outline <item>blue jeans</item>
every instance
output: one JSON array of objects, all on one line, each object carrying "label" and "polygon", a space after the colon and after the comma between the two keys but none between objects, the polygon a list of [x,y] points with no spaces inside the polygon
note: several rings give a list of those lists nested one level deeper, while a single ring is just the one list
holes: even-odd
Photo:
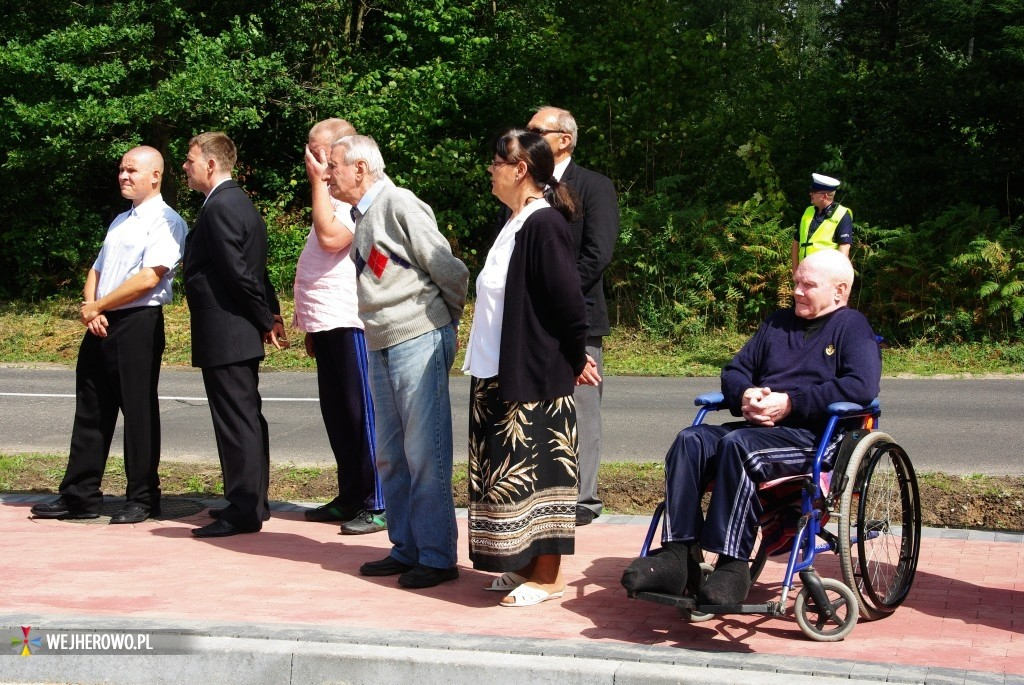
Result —
[{"label": "blue jeans", "polygon": [[374,406],[377,441],[377,464],[387,504],[388,534],[393,546],[390,555],[399,562],[447,569],[455,566],[457,559],[457,533],[452,488],[453,446],[448,374],[455,357],[456,340],[454,326],[448,325],[385,349],[369,352],[369,367]]}]

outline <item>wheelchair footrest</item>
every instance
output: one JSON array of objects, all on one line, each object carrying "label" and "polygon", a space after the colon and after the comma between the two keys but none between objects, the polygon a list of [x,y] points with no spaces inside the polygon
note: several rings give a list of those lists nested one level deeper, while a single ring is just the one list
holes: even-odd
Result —
[{"label": "wheelchair footrest", "polygon": [[779,602],[770,602],[761,604],[698,605],[693,597],[687,597],[665,593],[651,592],[637,592],[635,598],[640,600],[647,601],[687,611],[704,614],[758,614],[777,615],[779,611]]},{"label": "wheelchair footrest", "polygon": [[691,597],[687,597],[665,593],[641,591],[636,594],[635,598],[641,600],[678,608],[690,610],[695,607],[695,600]]},{"label": "wheelchair footrest", "polygon": [[692,610],[699,613],[716,615],[721,614],[775,614],[777,605],[774,601],[764,604],[739,604],[717,605],[703,605],[695,604]]}]

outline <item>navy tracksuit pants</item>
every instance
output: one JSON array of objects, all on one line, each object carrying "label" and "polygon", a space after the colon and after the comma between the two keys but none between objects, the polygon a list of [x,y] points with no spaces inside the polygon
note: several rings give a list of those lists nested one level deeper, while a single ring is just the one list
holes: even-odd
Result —
[{"label": "navy tracksuit pants", "polygon": [[[762,509],[757,494],[757,484],[783,477],[808,473],[812,470],[818,439],[816,432],[806,429],[783,427],[753,427],[741,421],[727,424],[691,426],[680,432],[666,455],[666,503],[663,542],[699,542],[704,550],[738,558],[749,558],[752,553]],[[702,517],[701,499],[710,482],[714,482],[707,520]],[[832,450],[839,441],[833,441]]]}]

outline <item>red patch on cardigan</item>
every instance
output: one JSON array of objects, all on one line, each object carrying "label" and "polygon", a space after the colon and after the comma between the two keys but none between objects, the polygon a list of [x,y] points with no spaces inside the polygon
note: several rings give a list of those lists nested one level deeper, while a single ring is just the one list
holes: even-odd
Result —
[{"label": "red patch on cardigan", "polygon": [[370,268],[379,280],[380,279],[387,266],[389,259],[384,253],[378,250],[375,245],[371,250],[367,263]]}]

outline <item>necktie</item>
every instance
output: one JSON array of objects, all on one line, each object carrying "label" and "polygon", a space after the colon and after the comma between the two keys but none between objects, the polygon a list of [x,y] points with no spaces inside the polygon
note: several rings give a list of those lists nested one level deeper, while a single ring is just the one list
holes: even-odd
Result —
[{"label": "necktie", "polygon": [[357,222],[362,215],[362,214],[357,208],[353,206],[350,210],[350,214],[353,222]]}]

